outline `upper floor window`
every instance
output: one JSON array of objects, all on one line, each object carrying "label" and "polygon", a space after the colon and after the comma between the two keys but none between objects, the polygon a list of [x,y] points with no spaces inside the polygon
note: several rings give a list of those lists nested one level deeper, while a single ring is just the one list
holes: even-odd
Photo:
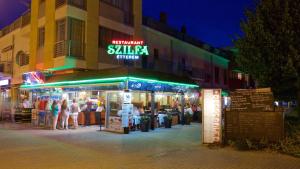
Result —
[{"label": "upper floor window", "polygon": [[121,40],[132,40],[132,36],[124,33],[113,30],[108,28],[102,27],[100,27],[99,34],[99,46],[102,48],[106,48],[110,43],[111,45],[112,40],[116,40],[114,39]]},{"label": "upper floor window", "polygon": [[123,6],[125,3],[124,4],[125,0],[99,0],[101,1],[109,4],[113,6],[118,8],[123,9]]},{"label": "upper floor window", "polygon": [[159,51],[156,47],[154,50],[154,58],[155,60],[159,60]]},{"label": "upper floor window", "polygon": [[[100,1],[112,6],[116,8],[117,8],[122,11],[123,19],[124,24],[131,26],[135,25],[134,24],[133,6],[133,0],[100,0]],[[101,5],[100,3],[100,16],[101,14]]]},{"label": "upper floor window", "polygon": [[227,71],[228,70],[224,69],[224,78],[223,76],[224,80],[224,85],[227,85],[228,81],[228,78]]},{"label": "upper floor window", "polygon": [[27,54],[23,51],[19,51],[16,56],[16,63],[20,66],[24,66],[29,64],[29,55]]},{"label": "upper floor window", "polygon": [[63,19],[56,21],[56,42],[62,41],[66,40],[66,19]]},{"label": "upper floor window", "polygon": [[217,83],[218,85],[219,81],[219,77],[220,79],[219,74],[219,68],[217,67],[216,66],[214,71],[215,77],[215,83]]},{"label": "upper floor window", "polygon": [[186,62],[185,58],[182,58],[181,61],[181,63],[183,67],[184,70],[186,66]]},{"label": "upper floor window", "polygon": [[55,56],[70,56],[74,57],[83,58],[84,54],[85,44],[85,22],[74,18],[69,17],[64,19],[56,21],[56,37],[55,52]]},{"label": "upper floor window", "polygon": [[81,9],[86,10],[87,8],[87,1],[85,0],[56,0],[56,8],[58,8],[62,6],[67,4],[73,6],[74,6]]},{"label": "upper floor window", "polygon": [[43,27],[41,28],[39,28],[38,33],[38,46],[39,48],[44,47],[45,39],[45,28]]},{"label": "upper floor window", "polygon": [[45,0],[40,0],[39,2],[38,17],[41,18],[45,16]]},{"label": "upper floor window", "polygon": [[87,8],[87,0],[68,0],[68,4],[84,10],[88,9]]}]

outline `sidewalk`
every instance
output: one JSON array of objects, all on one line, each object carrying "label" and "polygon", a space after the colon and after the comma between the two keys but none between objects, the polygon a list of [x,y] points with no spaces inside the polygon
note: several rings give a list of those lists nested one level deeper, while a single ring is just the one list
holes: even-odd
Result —
[{"label": "sidewalk", "polygon": [[60,130],[56,131],[46,130],[16,130],[0,129],[0,157],[1,169],[17,169],[21,168],[40,169],[46,168],[55,169],[66,169],[70,168],[75,169],[171,169],[255,169],[300,169],[300,159],[289,156],[276,153],[257,151],[236,151],[230,148],[224,148],[210,149],[201,145],[200,139],[201,137],[201,126],[197,123],[190,126],[183,126],[179,125],[169,129],[161,128],[147,133],[139,132],[133,132],[128,135],[117,134],[105,132],[98,132],[99,128],[95,126],[81,128],[77,130]]}]

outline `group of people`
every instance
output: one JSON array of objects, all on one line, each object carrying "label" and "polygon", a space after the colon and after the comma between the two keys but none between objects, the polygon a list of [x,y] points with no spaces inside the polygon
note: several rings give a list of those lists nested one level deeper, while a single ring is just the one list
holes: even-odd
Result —
[{"label": "group of people", "polygon": [[[73,121],[74,127],[75,128],[79,127],[78,126],[78,117],[80,110],[81,112],[80,107],[74,98],[71,105],[69,107],[67,101],[68,100],[57,101],[59,100],[54,100],[52,101],[48,99],[39,99],[39,98],[34,102],[33,107],[35,111],[36,109],[39,118],[37,119],[38,121],[38,126],[45,118],[44,122],[46,126],[51,126],[52,129],[55,130],[59,128],[64,129],[68,129],[69,124],[68,123],[69,117],[71,117]],[[61,126],[58,125],[58,122],[60,116],[60,118]]]}]

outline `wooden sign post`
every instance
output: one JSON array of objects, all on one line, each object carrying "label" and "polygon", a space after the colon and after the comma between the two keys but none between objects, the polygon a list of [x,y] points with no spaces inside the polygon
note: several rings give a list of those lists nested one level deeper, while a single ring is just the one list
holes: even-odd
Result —
[{"label": "wooden sign post", "polygon": [[203,91],[202,89],[203,103],[203,110],[202,117],[203,121],[202,126],[202,138],[203,144],[221,143],[222,139],[222,131],[221,120],[222,112],[221,93],[221,89],[204,89]]}]

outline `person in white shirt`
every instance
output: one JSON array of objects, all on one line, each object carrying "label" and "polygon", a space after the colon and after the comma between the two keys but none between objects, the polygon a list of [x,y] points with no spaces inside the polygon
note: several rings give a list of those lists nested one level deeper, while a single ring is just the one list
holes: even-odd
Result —
[{"label": "person in white shirt", "polygon": [[46,127],[52,128],[51,127],[52,123],[51,122],[52,117],[51,114],[52,101],[49,99],[48,100],[47,98],[45,107],[46,117]]},{"label": "person in white shirt", "polygon": [[66,128],[64,129],[68,130],[68,126],[69,112],[69,108],[66,100],[63,100],[61,107],[61,121],[62,119],[61,124],[62,129]]},{"label": "person in white shirt", "polygon": [[74,128],[77,128],[78,126],[78,115],[80,111],[81,111],[79,106],[75,99],[73,99],[73,102],[71,106],[71,110],[70,115],[73,120]]},{"label": "person in white shirt", "polygon": [[22,103],[23,108],[30,108],[30,106],[29,101],[25,98],[23,101],[23,105]]}]

